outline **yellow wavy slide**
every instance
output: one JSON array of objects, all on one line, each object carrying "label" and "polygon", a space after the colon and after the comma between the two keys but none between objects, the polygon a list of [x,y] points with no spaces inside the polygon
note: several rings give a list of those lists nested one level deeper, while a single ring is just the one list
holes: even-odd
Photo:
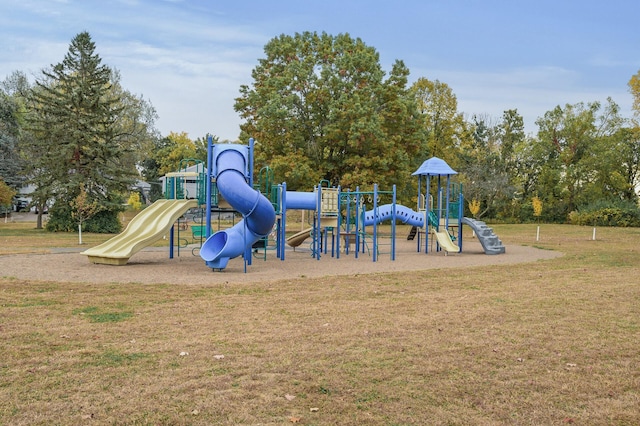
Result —
[{"label": "yellow wavy slide", "polygon": [[188,209],[197,207],[197,200],[158,200],[134,217],[123,232],[103,243],[80,253],[88,256],[88,260],[93,263],[115,265],[125,265],[132,255],[163,237],[170,229],[177,219],[183,215]]},{"label": "yellow wavy slide", "polygon": [[433,231],[441,248],[445,251],[445,254],[448,254],[449,252],[458,253],[460,250],[459,246],[453,243],[449,234],[445,231],[438,231],[434,229]]}]

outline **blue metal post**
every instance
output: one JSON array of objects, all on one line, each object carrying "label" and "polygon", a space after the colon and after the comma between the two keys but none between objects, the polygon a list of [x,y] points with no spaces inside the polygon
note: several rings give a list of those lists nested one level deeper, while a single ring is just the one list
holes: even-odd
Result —
[{"label": "blue metal post", "polygon": [[213,153],[213,147],[212,136],[208,135],[207,139],[208,143],[207,158],[206,181],[206,212],[205,239],[208,239],[211,234],[211,200],[212,190],[211,185],[212,175]]},{"label": "blue metal post", "polygon": [[356,187],[356,191],[354,201],[355,199],[355,234],[354,243],[355,241],[354,250],[354,255],[357,260],[360,246],[360,235],[361,231],[360,227],[361,217],[361,211],[360,204],[361,196],[360,192],[359,187]]},{"label": "blue metal post", "polygon": [[462,191],[462,184],[460,184],[459,199],[458,225],[458,232],[460,252],[462,252],[463,247],[462,228],[462,220],[464,212],[464,197]]},{"label": "blue metal post", "polygon": [[378,185],[374,183],[373,202],[374,221],[373,226],[373,262],[377,262],[377,253],[378,249],[377,244],[377,232],[379,217],[377,202],[378,190]]},{"label": "blue metal post", "polygon": [[[249,142],[248,160],[249,158],[248,170],[245,171],[248,177],[248,183],[251,188],[253,188],[253,178],[254,156],[254,139],[250,137]],[[245,264],[244,269],[246,274],[247,266],[252,264],[252,253],[253,247],[249,246],[246,240],[248,235],[247,228],[247,223],[245,219],[244,224],[246,225],[244,226],[245,230],[244,234],[245,240],[244,242],[245,246]]]},{"label": "blue metal post", "polygon": [[285,261],[285,252],[286,230],[286,215],[287,211],[286,204],[286,182],[283,182],[280,187],[280,203],[281,203],[280,207],[282,220],[282,224],[280,236],[281,241],[280,244],[280,257],[281,261]]},{"label": "blue metal post", "polygon": [[445,221],[445,225],[448,229],[444,230],[448,232],[449,220],[449,216],[450,196],[451,196],[450,191],[450,175],[447,175],[446,184],[446,199],[445,204],[446,208]]},{"label": "blue metal post", "polygon": [[313,231],[315,236],[314,241],[314,251],[316,255],[317,260],[320,260],[321,256],[320,250],[321,244],[321,236],[322,238],[321,229],[321,221],[322,189],[320,182],[317,186],[316,213],[316,217],[314,229]]},{"label": "blue metal post", "polygon": [[254,150],[255,142],[253,138],[249,138],[249,143],[249,186],[253,188],[253,180],[254,160]]},{"label": "blue metal post", "polygon": [[391,245],[391,260],[395,260],[395,250],[396,224],[397,215],[396,214],[396,186],[394,183],[393,187],[392,208],[393,208],[392,219],[392,223],[391,230],[392,228]]},{"label": "blue metal post", "polygon": [[429,231],[430,207],[429,199],[430,195],[430,175],[427,175],[426,192],[425,191],[426,196],[425,200],[426,216],[426,221],[425,244],[425,253],[428,253],[429,241],[429,237],[430,233]]}]

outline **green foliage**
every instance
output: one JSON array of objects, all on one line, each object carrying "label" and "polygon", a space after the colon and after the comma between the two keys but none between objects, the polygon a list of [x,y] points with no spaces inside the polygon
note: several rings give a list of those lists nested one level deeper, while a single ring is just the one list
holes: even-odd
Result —
[{"label": "green foliage", "polygon": [[471,137],[459,154],[460,162],[459,170],[460,174],[459,179],[464,183],[465,197],[469,200],[477,200],[479,209],[473,217],[480,218],[488,214],[499,215],[505,210],[509,210],[514,190],[502,156],[500,140],[500,126],[493,126],[485,119],[474,115],[471,127]]},{"label": "green foliage", "polygon": [[457,99],[451,88],[446,84],[438,80],[432,81],[421,76],[411,87],[411,91],[416,100],[423,122],[424,127],[427,131],[426,144],[422,152],[445,160],[455,170],[459,165],[458,157],[460,148],[469,140],[466,125],[463,116],[458,110]]},{"label": "green foliage", "polygon": [[70,202],[71,212],[71,218],[82,227],[83,223],[92,217],[102,209],[95,200],[91,201],[88,198],[88,194],[84,189],[84,185],[80,184],[79,194]]},{"label": "green foliage", "polygon": [[109,210],[101,211],[85,222],[85,229],[87,232],[100,233],[110,233],[115,234],[122,231],[122,224],[119,218],[119,214],[122,212],[122,208],[115,210]]},{"label": "green foliage", "polygon": [[[115,234],[121,232],[122,226],[118,214],[124,210],[120,205],[117,209],[109,210],[101,210],[86,220],[83,227],[86,232],[99,233],[111,233]],[[68,203],[57,203],[49,210],[49,220],[46,224],[46,230],[53,232],[73,232],[77,230],[77,222],[73,216],[73,211]]]},{"label": "green foliage", "polygon": [[627,201],[610,202],[600,201],[570,213],[569,217],[570,223],[577,225],[605,226],[628,227],[640,227],[640,209],[637,204]]},{"label": "green foliage", "polygon": [[[19,95],[14,94],[9,90],[2,89],[0,92],[0,179],[4,181],[8,186],[14,189],[19,189],[24,180],[22,173],[22,159],[20,158],[18,145],[19,137],[19,114],[21,109]],[[2,86],[8,86],[7,81]]]},{"label": "green foliage", "polygon": [[[266,56],[252,72],[253,85],[241,87],[241,96],[236,99],[235,108],[246,121],[242,126],[243,137],[253,137],[258,141],[255,164],[258,169],[268,164],[274,171],[276,181],[286,181],[290,189],[310,190],[321,178],[344,188],[366,187],[378,183],[381,188],[389,188],[403,176],[409,177],[423,140],[422,128],[414,98],[409,95],[407,87],[408,70],[401,61],[396,62],[386,81],[380,65],[378,53],[359,39],[354,39],[347,34],[335,36],[306,32],[292,36],[282,35],[271,40],[264,48]],[[400,192],[408,194],[410,186],[401,185]]]},{"label": "green foliage", "polygon": [[[72,39],[69,49],[62,62],[45,71],[30,94],[26,129],[31,137],[25,139],[23,150],[33,174],[30,181],[37,187],[34,196],[38,204],[44,204],[47,200],[55,199],[58,206],[69,204],[78,196],[83,185],[90,203],[97,203],[99,209],[111,213],[103,213],[100,217],[116,217],[120,208],[117,204],[138,176],[135,166],[142,148],[149,142],[155,111],[143,100],[128,93],[119,85],[119,74],[103,64],[88,33],[82,32]],[[66,208],[59,207],[51,217],[52,224],[47,225],[47,229],[67,230],[71,218]],[[112,232],[115,222],[103,219],[98,221],[106,226],[98,232]],[[97,221],[93,220],[86,224],[88,228]]]},{"label": "green foliage", "polygon": [[[206,138],[199,138],[194,141],[190,140],[187,134],[183,132],[179,133],[170,132],[168,136],[154,140],[144,158],[140,163],[142,176],[151,185],[150,196],[151,201],[155,201],[164,197],[163,191],[159,179],[167,173],[178,170],[181,165],[181,161],[188,159],[199,160],[206,164],[208,143]],[[218,137],[213,137],[214,144],[218,142]]]},{"label": "green foliage", "polygon": [[[196,145],[188,136],[186,132],[177,133],[171,132],[168,136],[160,141],[158,148],[154,153],[152,158],[158,163],[158,172],[160,176],[179,169],[181,161],[185,159],[197,159],[202,161],[206,161],[206,151],[198,150]],[[199,155],[205,155],[201,158],[195,158]]]},{"label": "green foliage", "polygon": [[629,88],[633,98],[633,105],[632,107],[634,111],[636,117],[640,117],[640,70],[631,77],[628,83]]},{"label": "green foliage", "polygon": [[0,178],[0,206],[10,206],[15,195],[16,191],[11,188]]},{"label": "green foliage", "polygon": [[619,107],[609,98],[603,108],[598,102],[586,104],[581,103],[559,107],[547,113],[537,121],[539,127],[538,138],[534,140],[530,152],[532,157],[531,182],[530,190],[539,194],[545,205],[545,211],[542,216],[543,220],[561,223],[568,221],[570,212],[579,211],[581,206],[592,205],[597,202],[614,202],[621,199],[634,203],[638,200],[634,188],[638,182],[638,159],[640,155],[640,140],[634,130],[623,128],[624,121],[619,114]]}]

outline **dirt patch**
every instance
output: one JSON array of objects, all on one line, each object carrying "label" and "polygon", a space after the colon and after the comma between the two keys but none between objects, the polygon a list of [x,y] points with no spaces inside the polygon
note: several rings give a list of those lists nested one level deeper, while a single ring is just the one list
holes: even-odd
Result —
[{"label": "dirt patch", "polygon": [[225,270],[221,272],[209,269],[198,254],[192,254],[191,248],[181,250],[180,255],[170,259],[168,248],[147,248],[131,257],[128,263],[122,267],[90,263],[85,255],[80,254],[80,250],[53,250],[49,253],[0,256],[0,276],[22,279],[73,282],[110,283],[133,283],[204,284],[261,282],[327,276],[350,276],[362,274],[467,267],[523,263],[559,257],[561,252],[539,249],[531,247],[511,245],[507,246],[505,255],[485,255],[477,240],[465,239],[462,253],[446,255],[442,252],[418,253],[416,242],[398,239],[395,260],[391,260],[389,253],[381,253],[375,263],[369,253],[359,253],[357,260],[353,253],[332,257],[330,253],[322,255],[320,260],[313,258],[308,250],[287,248],[284,261],[276,258],[275,251],[268,249],[265,261],[262,252],[258,253],[246,267],[242,258],[232,259]]}]

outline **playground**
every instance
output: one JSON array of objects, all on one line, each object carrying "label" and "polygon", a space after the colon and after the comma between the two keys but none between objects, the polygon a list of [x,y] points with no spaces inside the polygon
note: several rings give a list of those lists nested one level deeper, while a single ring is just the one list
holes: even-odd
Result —
[{"label": "playground", "polygon": [[480,244],[468,235],[464,252],[447,255],[443,252],[427,255],[415,251],[415,241],[405,240],[410,227],[404,225],[398,231],[396,260],[391,261],[388,255],[380,255],[379,260],[373,263],[369,254],[362,255],[357,259],[352,255],[339,257],[323,256],[321,260],[312,257],[309,250],[304,248],[288,249],[285,262],[275,258],[275,251],[267,252],[267,258],[254,256],[253,264],[245,274],[243,258],[232,259],[222,274],[203,268],[202,258],[184,249],[185,254],[168,259],[166,247],[149,247],[139,252],[123,267],[88,263],[85,256],[79,254],[80,249],[72,247],[68,248],[49,249],[44,253],[0,256],[0,269],[3,275],[32,280],[47,280],[73,282],[112,283],[137,283],[202,284],[262,282],[327,276],[332,277],[361,275],[365,274],[450,268],[466,268],[476,266],[517,264],[553,258],[561,255],[559,251],[542,250],[534,247],[514,245],[504,254],[497,256],[485,255]]},{"label": "playground", "polygon": [[[284,261],[288,248],[309,247],[310,256],[317,260],[352,255],[356,258],[369,255],[374,263],[386,252],[392,262],[396,260],[402,225],[409,225],[404,231],[407,241],[415,241],[414,251],[420,253],[463,253],[464,226],[469,228],[486,255],[504,254],[506,249],[499,237],[483,222],[464,216],[465,204],[461,184],[454,183],[451,178],[458,174],[444,160],[434,157],[424,161],[412,175],[417,179],[416,210],[398,203],[395,183],[391,189],[380,189],[376,183],[369,189],[335,187],[322,180],[309,192],[288,190],[286,182],[275,183],[269,166],[262,167],[257,178],[254,174],[254,140],[249,138],[249,144],[217,144],[209,137],[206,163],[199,160],[183,159],[178,170],[163,176],[164,198],[154,202],[133,218],[121,233],[102,243],[82,251],[91,264],[121,266],[129,264],[132,257],[162,238],[168,240],[168,257],[180,256],[180,249],[198,253],[207,267],[215,271],[224,271],[231,260],[241,257],[245,274],[252,264],[254,255],[262,252],[262,260],[267,260],[267,251],[271,250],[279,261]],[[292,236],[287,223],[290,211],[303,211],[302,229]],[[197,247],[189,247],[189,228],[193,240],[199,240]],[[306,229],[304,225],[304,212],[308,212]],[[382,226],[385,222],[389,224],[383,233]],[[195,224],[188,225],[190,215]],[[230,217],[232,222],[222,226]]]},{"label": "playground", "polygon": [[[0,236],[0,303],[4,344],[1,349],[0,424],[328,424],[638,424],[638,273],[638,229],[598,229],[578,226],[545,225],[538,236],[535,224],[495,226],[508,248],[490,256],[472,225],[465,224],[439,196],[420,212],[432,228],[420,234],[420,220],[405,207],[383,204],[379,209],[366,207],[356,199],[354,220],[347,219],[343,234],[339,218],[328,220],[326,203],[311,204],[312,197],[322,200],[321,190],[289,199],[289,206],[306,207],[314,219],[285,224],[286,216],[265,214],[251,219],[257,203],[252,201],[233,226],[217,227],[204,243],[182,245],[181,214],[199,203],[192,200],[162,200],[131,221],[150,231],[114,237],[86,234],[87,246],[105,248],[93,251],[79,249],[75,235],[52,235],[23,224],[7,224]],[[292,234],[302,233],[301,244],[279,245],[280,251],[252,246],[273,234],[272,219],[289,243]],[[381,222],[397,216],[400,223],[377,226],[379,241],[358,223]],[[224,176],[242,181],[241,166]],[[358,252],[348,238],[362,237]],[[241,199],[254,193],[244,189]],[[268,217],[266,223],[247,224]],[[186,170],[175,177],[188,177]]]}]

